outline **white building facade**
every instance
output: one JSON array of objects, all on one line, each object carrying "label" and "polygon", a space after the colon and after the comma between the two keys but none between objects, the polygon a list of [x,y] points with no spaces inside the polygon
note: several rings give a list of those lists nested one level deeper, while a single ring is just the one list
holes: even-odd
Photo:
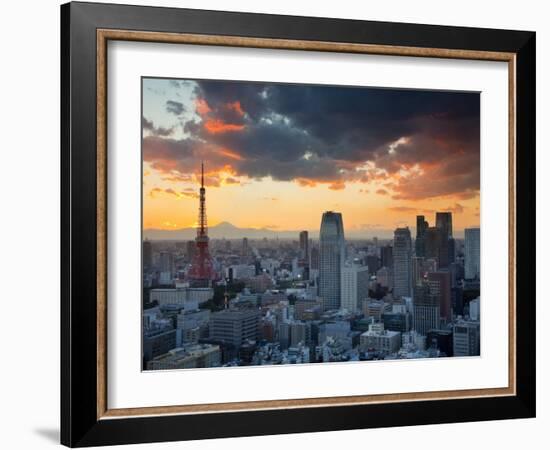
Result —
[{"label": "white building facade", "polygon": [[361,308],[361,301],[368,297],[369,271],[367,266],[352,265],[342,267],[341,280],[341,308],[351,312],[353,312]]}]

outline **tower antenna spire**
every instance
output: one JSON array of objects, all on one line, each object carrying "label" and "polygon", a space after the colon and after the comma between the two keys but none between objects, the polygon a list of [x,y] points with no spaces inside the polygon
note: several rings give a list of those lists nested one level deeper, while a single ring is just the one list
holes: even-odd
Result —
[{"label": "tower antenna spire", "polygon": [[199,190],[199,211],[198,218],[197,235],[195,239],[196,251],[188,276],[193,283],[198,286],[209,285],[211,280],[215,279],[215,273],[211,257],[209,251],[209,241],[207,224],[206,205],[206,190],[204,186],[204,161],[201,161],[201,186]]}]

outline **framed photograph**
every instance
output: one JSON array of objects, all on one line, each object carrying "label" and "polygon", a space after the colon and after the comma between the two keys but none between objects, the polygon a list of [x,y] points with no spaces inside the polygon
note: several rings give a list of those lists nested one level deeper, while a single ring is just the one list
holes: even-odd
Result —
[{"label": "framed photograph", "polygon": [[531,32],[71,2],[61,7],[62,215],[61,442],[71,447],[535,417],[535,33]]}]

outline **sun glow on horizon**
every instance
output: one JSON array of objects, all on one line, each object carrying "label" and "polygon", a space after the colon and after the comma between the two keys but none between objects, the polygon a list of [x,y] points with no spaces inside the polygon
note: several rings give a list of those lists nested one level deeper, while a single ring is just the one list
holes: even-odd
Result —
[{"label": "sun glow on horizon", "polygon": [[[345,230],[360,231],[371,234],[378,229],[391,230],[403,225],[414,227],[416,215],[425,215],[431,224],[436,211],[453,211],[453,224],[456,230],[479,226],[479,199],[477,195],[465,200],[454,196],[448,196],[421,201],[399,201],[399,207],[389,194],[379,194],[389,188],[382,183],[347,182],[341,190],[335,190],[327,183],[305,184],[297,180],[283,182],[267,177],[257,180],[239,177],[235,177],[233,182],[225,183],[226,179],[234,177],[223,171],[219,174],[222,183],[218,186],[206,186],[206,208],[210,227],[227,222],[239,228],[266,229],[281,231],[306,229],[315,230],[319,228],[322,212],[330,209],[343,213]],[[198,197],[199,185],[195,182],[177,182],[163,180],[162,175],[153,169],[148,169],[149,185],[154,187],[144,191],[143,210],[145,229],[171,230],[197,227]]]}]

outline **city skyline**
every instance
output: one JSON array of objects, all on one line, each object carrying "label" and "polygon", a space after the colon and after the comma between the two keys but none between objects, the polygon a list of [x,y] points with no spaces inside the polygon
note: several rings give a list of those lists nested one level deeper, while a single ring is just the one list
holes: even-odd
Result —
[{"label": "city skyline", "polygon": [[[143,230],[175,230],[197,227],[196,205],[201,160],[205,162],[205,184],[209,190],[209,222],[211,226],[228,222],[240,228],[269,229],[276,232],[319,229],[319,218],[325,210],[335,210],[345,215],[344,230],[350,236],[388,235],[396,227],[407,226],[414,230],[415,215],[447,211],[453,212],[455,235],[462,236],[464,228],[479,227],[479,96],[475,93],[461,93],[220,81],[143,79]],[[246,204],[248,208],[235,208],[235,204]],[[304,100],[299,109],[296,101]]]},{"label": "city skyline", "polygon": [[464,243],[454,240],[452,213],[436,212],[433,219],[417,216],[418,229],[414,238],[408,228],[395,228],[392,241],[347,241],[344,232],[344,218],[340,212],[326,211],[322,214],[319,243],[312,242],[307,231],[301,231],[294,242],[264,239],[254,242],[244,238],[235,243],[225,240],[209,241],[206,224],[206,189],[201,182],[199,201],[199,225],[194,241],[143,241],[143,370],[159,370],[260,365],[301,364],[389,359],[434,358],[480,355],[480,228],[467,228]]}]

